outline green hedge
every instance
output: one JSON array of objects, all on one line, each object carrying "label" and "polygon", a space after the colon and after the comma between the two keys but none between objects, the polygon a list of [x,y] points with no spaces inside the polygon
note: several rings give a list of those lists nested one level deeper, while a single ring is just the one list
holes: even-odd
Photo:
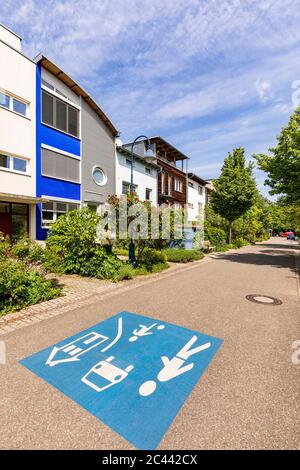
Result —
[{"label": "green hedge", "polygon": [[162,251],[166,255],[167,261],[177,263],[186,263],[191,262],[202,259],[204,255],[201,251],[195,250],[190,250],[169,248]]},{"label": "green hedge", "polygon": [[150,248],[145,248],[142,254],[141,259],[141,264],[146,266],[148,269],[157,264],[162,264],[166,263],[167,259],[165,254],[161,251]]},{"label": "green hedge", "polygon": [[214,252],[218,253],[219,252],[225,252],[229,250],[234,248],[233,244],[225,244],[221,245],[217,245],[214,250]]},{"label": "green hedge", "polygon": [[245,246],[249,245],[249,242],[246,240],[240,237],[239,237],[234,240],[233,245],[236,248],[241,248]]}]

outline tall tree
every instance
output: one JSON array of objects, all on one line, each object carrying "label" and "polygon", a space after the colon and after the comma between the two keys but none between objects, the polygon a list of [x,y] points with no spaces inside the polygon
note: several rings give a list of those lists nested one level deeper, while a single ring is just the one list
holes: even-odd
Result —
[{"label": "tall tree", "polygon": [[245,151],[244,148],[235,148],[225,159],[222,168],[220,177],[213,182],[215,190],[212,192],[211,203],[213,210],[227,220],[229,224],[229,244],[232,240],[232,225],[234,221],[243,215],[253,206],[257,193],[256,184],[252,174],[253,168],[253,164],[246,165]]},{"label": "tall tree", "polygon": [[272,204],[270,213],[271,217],[271,222],[270,226],[279,233],[288,230],[294,231],[299,234],[300,232],[300,204],[285,205],[285,199],[279,199],[277,202]]},{"label": "tall tree", "polygon": [[266,155],[262,154],[254,155],[258,163],[260,169],[268,173],[268,177],[264,183],[271,187],[270,194],[281,194],[286,196],[289,203],[300,203],[300,106],[291,116],[288,125],[282,128],[281,132],[277,137],[277,145],[268,150],[273,155]]}]

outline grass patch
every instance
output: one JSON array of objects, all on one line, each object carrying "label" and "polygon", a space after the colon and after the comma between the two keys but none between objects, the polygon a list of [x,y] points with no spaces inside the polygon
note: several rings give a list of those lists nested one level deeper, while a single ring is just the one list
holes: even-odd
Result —
[{"label": "grass patch", "polygon": [[[123,256],[128,256],[129,250],[124,248],[114,248],[113,251],[114,254],[118,256],[118,255]],[[135,250],[135,253],[137,253],[137,250]]]},{"label": "grass patch", "polygon": [[163,252],[166,256],[167,257],[167,261],[177,263],[187,263],[202,259],[204,255],[201,251],[195,250],[187,250],[179,248],[180,249],[168,248],[163,250]]},{"label": "grass patch", "polygon": [[119,282],[123,280],[129,280],[133,279],[136,274],[134,268],[132,268],[132,266],[128,264],[124,264],[119,270],[119,272],[114,276],[113,281],[115,282]]},{"label": "grass patch", "polygon": [[135,270],[135,274],[136,276],[140,275],[144,275],[162,272],[164,270],[169,268],[169,264],[167,263],[158,263],[151,266],[141,265],[141,266],[136,268]]}]

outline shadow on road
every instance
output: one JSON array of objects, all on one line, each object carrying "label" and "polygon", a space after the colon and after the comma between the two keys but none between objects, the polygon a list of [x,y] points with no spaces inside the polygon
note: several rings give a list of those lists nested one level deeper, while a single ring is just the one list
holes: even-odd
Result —
[{"label": "shadow on road", "polygon": [[259,246],[263,248],[256,252],[251,253],[247,252],[227,253],[221,254],[217,256],[217,260],[218,259],[245,264],[250,264],[260,266],[272,266],[280,268],[286,268],[290,269],[293,273],[297,272],[294,259],[293,252],[290,250],[296,249],[300,251],[300,245],[290,245],[269,244],[267,243]]},{"label": "shadow on road", "polygon": [[289,243],[287,241],[287,244],[281,244],[269,243],[265,243],[262,245],[257,245],[255,246],[260,246],[270,248],[274,250],[284,251],[285,250],[296,250],[300,251],[300,246],[297,242]]}]

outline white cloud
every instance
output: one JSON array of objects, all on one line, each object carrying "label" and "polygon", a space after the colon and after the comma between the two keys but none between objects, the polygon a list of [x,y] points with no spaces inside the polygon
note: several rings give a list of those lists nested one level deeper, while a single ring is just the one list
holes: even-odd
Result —
[{"label": "white cloud", "polygon": [[264,102],[268,100],[270,96],[270,92],[272,87],[271,82],[266,80],[258,79],[257,81],[256,79],[255,85],[256,89],[261,101]]}]

